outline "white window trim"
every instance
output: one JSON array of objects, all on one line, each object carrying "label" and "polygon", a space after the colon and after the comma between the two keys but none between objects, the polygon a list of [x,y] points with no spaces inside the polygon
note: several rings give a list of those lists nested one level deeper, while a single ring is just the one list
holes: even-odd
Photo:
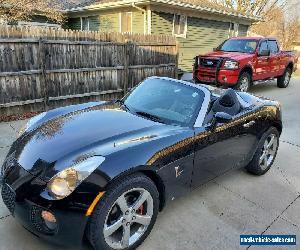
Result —
[{"label": "white window trim", "polygon": [[[173,26],[172,35],[176,37],[186,38],[187,32],[187,25],[188,21],[187,18],[189,18],[185,15],[178,14],[174,14],[173,19]],[[183,16],[187,17],[186,18],[185,26],[184,30],[184,34],[175,34],[175,17],[176,15]]]},{"label": "white window trim", "polygon": [[[119,32],[122,33],[122,16],[121,17],[122,13],[125,13],[125,12],[121,12],[119,14]],[[126,13],[128,13],[132,14],[131,15],[131,32],[129,33],[133,33],[133,16],[132,12],[128,11],[127,10]],[[123,32],[123,33],[127,33],[128,32]]]},{"label": "white window trim", "polygon": [[87,30],[84,30],[86,31],[90,31],[90,21],[89,16],[84,16],[86,17],[80,17],[81,25],[81,31],[84,31],[83,28],[83,18],[86,18],[87,20],[87,25],[88,23]]},{"label": "white window trim", "polygon": [[[229,32],[228,36],[229,38],[232,37],[238,37],[239,33],[239,23],[234,22],[230,22],[229,25]],[[233,28],[231,27],[232,25],[233,27]]]}]

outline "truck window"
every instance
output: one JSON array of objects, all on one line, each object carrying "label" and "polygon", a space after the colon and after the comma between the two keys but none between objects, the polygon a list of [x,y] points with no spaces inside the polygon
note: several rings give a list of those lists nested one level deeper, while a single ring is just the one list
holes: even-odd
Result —
[{"label": "truck window", "polygon": [[228,41],[227,39],[224,43],[219,46],[217,50],[228,52],[232,52],[249,53],[254,53],[256,49],[257,45],[257,41],[256,40],[244,39],[229,39]]},{"label": "truck window", "polygon": [[270,51],[271,54],[275,54],[279,52],[279,50],[278,46],[277,41],[273,40],[269,40],[268,43],[268,44]]},{"label": "truck window", "polygon": [[259,55],[262,51],[267,50],[268,50],[268,45],[267,41],[262,41],[264,42],[261,42],[259,49]]}]

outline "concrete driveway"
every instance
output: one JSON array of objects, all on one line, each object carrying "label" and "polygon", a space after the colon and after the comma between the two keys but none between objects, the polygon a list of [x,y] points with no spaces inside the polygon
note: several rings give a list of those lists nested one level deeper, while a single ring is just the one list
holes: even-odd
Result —
[{"label": "concrete driveway", "polygon": [[[280,142],[280,146],[277,158],[272,168],[265,176],[257,177],[249,174],[243,170],[239,170],[223,175],[212,182],[186,196],[171,203],[159,216],[156,224],[150,236],[139,249],[143,250],[154,249],[176,249],[180,250],[187,249],[249,249],[239,245],[239,234],[297,234],[298,247],[290,247],[294,249],[299,248],[300,240],[300,128],[300,78],[293,78],[290,86],[286,89],[278,89],[275,83],[255,86],[250,92],[277,100],[282,103],[283,111],[284,127]],[[0,200],[0,249],[31,249],[63,249],[40,240],[21,227],[11,216]],[[0,124],[0,163],[2,163],[11,143],[17,136],[17,131],[26,121],[13,122]],[[282,247],[258,247],[250,246],[250,249],[282,249]],[[90,249],[88,245],[78,249]]]}]

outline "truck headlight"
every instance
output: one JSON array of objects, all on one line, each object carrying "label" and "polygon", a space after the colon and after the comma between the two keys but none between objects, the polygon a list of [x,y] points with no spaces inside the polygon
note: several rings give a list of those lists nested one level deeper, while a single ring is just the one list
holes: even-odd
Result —
[{"label": "truck headlight", "polygon": [[44,117],[46,114],[46,112],[42,112],[44,113],[40,113],[39,115],[33,117],[21,128],[19,132],[19,136],[21,135],[29,128]]},{"label": "truck headlight", "polygon": [[59,200],[64,198],[70,195],[82,181],[88,177],[105,159],[104,157],[100,156],[93,156],[82,161],[58,173],[51,178],[47,185],[48,192],[53,199]]},{"label": "truck headlight", "polygon": [[237,61],[227,60],[226,60],[224,64],[224,68],[229,69],[238,69],[239,67],[239,63]]}]

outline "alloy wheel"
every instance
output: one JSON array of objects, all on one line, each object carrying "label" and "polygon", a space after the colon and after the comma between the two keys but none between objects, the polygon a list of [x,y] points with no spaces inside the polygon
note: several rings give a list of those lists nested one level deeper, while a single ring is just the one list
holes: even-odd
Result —
[{"label": "alloy wheel", "polygon": [[278,144],[278,139],[276,135],[274,134],[270,134],[266,139],[263,146],[261,154],[259,160],[259,164],[262,170],[264,170],[268,168],[272,163],[276,155],[277,148]]},{"label": "alloy wheel", "polygon": [[142,188],[134,188],[130,190],[123,193],[115,202],[109,211],[104,224],[103,232],[104,238],[106,242],[111,248],[116,249],[123,249],[127,248],[131,246],[140,239],[142,235],[146,232],[149,225],[151,221],[153,214],[153,200],[151,194],[146,190]]}]

